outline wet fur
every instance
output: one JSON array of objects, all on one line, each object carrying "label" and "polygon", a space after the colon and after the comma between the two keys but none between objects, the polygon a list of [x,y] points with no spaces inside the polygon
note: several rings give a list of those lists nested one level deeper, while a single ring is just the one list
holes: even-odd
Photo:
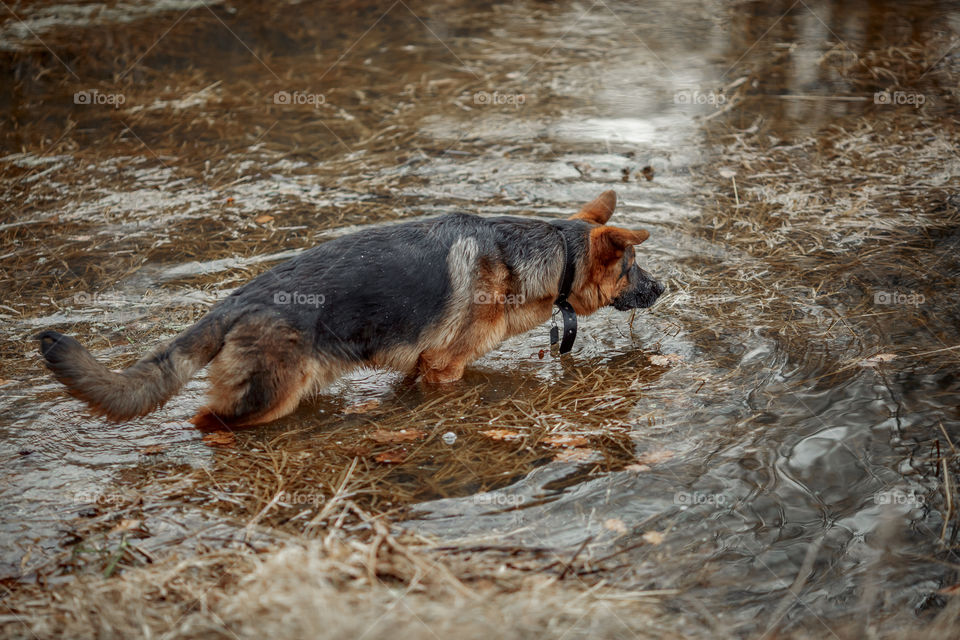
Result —
[{"label": "wet fur", "polygon": [[193,420],[201,428],[262,424],[292,412],[302,399],[352,369],[364,364],[418,373],[426,383],[444,383],[460,379],[467,364],[508,338],[549,320],[563,267],[563,235],[578,268],[569,300],[578,314],[587,315],[610,303],[620,309],[651,305],[663,288],[634,264],[632,246],[646,240],[647,232],[605,227],[617,199],[608,191],[569,220],[547,222],[515,217],[483,218],[463,213],[350,234],[316,247],[252,280],[215,306],[199,323],[123,372],[111,372],[93,358],[76,340],[50,330],[39,335],[41,352],[56,378],[95,412],[116,421],[144,415],[162,405],[199,369],[211,362],[209,403]]}]

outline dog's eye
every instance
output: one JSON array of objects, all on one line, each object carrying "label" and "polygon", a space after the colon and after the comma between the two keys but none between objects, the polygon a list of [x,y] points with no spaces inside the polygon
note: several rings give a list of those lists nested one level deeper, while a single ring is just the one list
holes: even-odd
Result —
[{"label": "dog's eye", "polygon": [[617,279],[629,278],[629,273],[631,266],[632,260],[632,256],[630,252],[625,252],[620,262],[620,273]]}]

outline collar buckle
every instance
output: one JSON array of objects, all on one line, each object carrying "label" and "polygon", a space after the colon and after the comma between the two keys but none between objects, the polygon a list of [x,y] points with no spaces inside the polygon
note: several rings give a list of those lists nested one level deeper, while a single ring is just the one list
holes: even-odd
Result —
[{"label": "collar buckle", "polygon": [[562,230],[558,229],[563,245],[564,264],[557,298],[555,299],[554,304],[559,310],[562,317],[563,327],[562,339],[561,340],[555,318],[550,333],[551,346],[560,341],[559,355],[567,354],[572,349],[577,333],[577,315],[567,299],[571,291],[575,273],[575,266],[572,261],[567,240]]}]

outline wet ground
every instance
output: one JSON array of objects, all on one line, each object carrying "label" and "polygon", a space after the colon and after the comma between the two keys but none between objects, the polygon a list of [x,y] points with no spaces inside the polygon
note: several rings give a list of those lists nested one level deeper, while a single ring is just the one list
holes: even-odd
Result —
[{"label": "wet ground", "polygon": [[[757,634],[777,625],[826,633],[852,614],[920,619],[940,608],[956,577],[956,497],[960,341],[957,92],[960,9],[929,3],[539,3],[348,3],[333,14],[324,3],[173,3],[12,5],[0,20],[2,66],[0,154],[3,371],[0,382],[0,568],[7,583],[63,580],[90,565],[108,573],[175,551],[209,549],[239,539],[248,523],[267,525],[278,535],[319,536],[344,500],[436,541],[449,553],[496,553],[534,563],[576,557],[590,573],[631,589],[678,589],[674,602],[729,633]],[[568,358],[549,355],[547,326],[512,339],[470,367],[463,381],[449,388],[423,388],[387,372],[358,371],[275,425],[243,432],[202,435],[185,422],[203,402],[204,375],[151,417],[116,425],[92,418],[44,372],[30,336],[48,326],[75,336],[115,368],[180,331],[240,283],[298,251],[341,233],[449,210],[561,218],[609,187],[620,193],[619,224],[652,231],[640,254],[645,268],[669,284],[658,306],[631,316],[610,310],[582,320],[578,345]],[[116,554],[117,539],[131,531],[135,552]]]}]

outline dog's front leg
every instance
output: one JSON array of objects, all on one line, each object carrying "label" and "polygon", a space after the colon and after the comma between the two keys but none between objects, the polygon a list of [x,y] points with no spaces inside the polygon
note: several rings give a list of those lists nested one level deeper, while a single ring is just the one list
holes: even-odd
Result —
[{"label": "dog's front leg", "polygon": [[425,351],[419,355],[418,368],[422,380],[428,383],[435,384],[452,383],[461,379],[467,363],[466,359],[442,352]]}]

